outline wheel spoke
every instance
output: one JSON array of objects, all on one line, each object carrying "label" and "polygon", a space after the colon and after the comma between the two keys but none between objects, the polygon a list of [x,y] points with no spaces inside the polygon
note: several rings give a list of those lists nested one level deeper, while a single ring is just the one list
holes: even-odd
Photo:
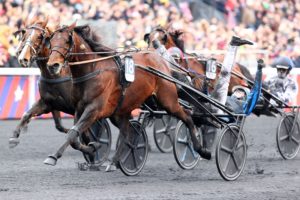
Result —
[{"label": "wheel spoke", "polygon": [[239,151],[238,150],[245,145],[244,144],[243,142],[240,142],[235,149],[235,151]]},{"label": "wheel spoke", "polygon": [[225,164],[223,168],[223,172],[226,172],[227,168],[228,167],[231,155],[232,154],[229,154],[225,162]]},{"label": "wheel spoke", "polygon": [[92,128],[89,128],[88,130],[91,135],[95,141],[97,141],[97,137],[95,133]]},{"label": "wheel spoke", "polygon": [[184,152],[181,158],[181,162],[183,162],[185,159],[187,152],[188,147],[186,146],[184,150]]},{"label": "wheel spoke", "polygon": [[178,138],[177,141],[178,143],[187,144],[188,144],[187,139],[187,137],[183,138]]},{"label": "wheel spoke", "polygon": [[171,143],[172,145],[173,143],[172,144],[173,141],[172,136],[169,134],[168,133],[168,137]]},{"label": "wheel spoke", "polygon": [[230,155],[232,156],[233,162],[237,170],[240,170],[240,167],[239,167],[236,159],[234,155],[235,154]]},{"label": "wheel spoke", "polygon": [[129,148],[127,152],[123,158],[121,160],[122,163],[126,163],[125,162],[128,158],[131,152],[131,148]]},{"label": "wheel spoke", "polygon": [[289,132],[289,128],[288,128],[286,123],[285,120],[283,122],[286,132]]},{"label": "wheel spoke", "polygon": [[146,147],[146,144],[144,143],[140,144],[140,142],[137,146],[137,150],[138,149]]},{"label": "wheel spoke", "polygon": [[280,142],[281,141],[285,140],[289,138],[289,135],[284,135],[286,136],[281,136],[280,138]]},{"label": "wheel spoke", "polygon": [[165,135],[163,135],[161,144],[162,144],[163,147],[165,145],[167,136]]},{"label": "wheel spoke", "polygon": [[137,162],[137,160],[135,159],[137,159],[135,155],[136,154],[134,150],[132,148],[132,154],[133,158],[134,168],[136,169],[138,165]]},{"label": "wheel spoke", "polygon": [[166,131],[165,127],[163,128],[155,131],[156,135],[157,134],[165,133]]},{"label": "wheel spoke", "polygon": [[292,142],[293,140],[298,146],[300,142],[299,140],[298,140],[293,136],[290,138],[292,138]]},{"label": "wheel spoke", "polygon": [[100,143],[109,144],[109,139],[100,138],[99,141]]},{"label": "wheel spoke", "polygon": [[164,128],[165,126],[166,128],[167,124],[165,120],[164,117],[161,118],[163,125]]},{"label": "wheel spoke", "polygon": [[193,146],[189,144],[188,146],[190,151],[191,151],[192,154],[195,159],[199,156],[198,155],[193,148]]},{"label": "wheel spoke", "polygon": [[222,145],[221,147],[221,151],[222,150],[227,153],[230,154],[232,153],[232,149],[229,149],[229,148]]}]

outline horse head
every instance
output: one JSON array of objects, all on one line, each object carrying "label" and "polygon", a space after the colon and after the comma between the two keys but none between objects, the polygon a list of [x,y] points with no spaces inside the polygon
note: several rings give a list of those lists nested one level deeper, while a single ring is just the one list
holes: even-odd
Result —
[{"label": "horse head", "polygon": [[32,62],[33,62],[34,58],[38,56],[42,51],[44,46],[44,41],[46,37],[50,35],[50,33],[46,26],[48,22],[48,17],[47,19],[42,21],[40,20],[35,20],[30,23],[24,28],[16,32],[15,35],[18,35],[20,39],[21,37],[17,50],[17,54],[19,63],[24,67],[29,67]]},{"label": "horse head", "polygon": [[50,37],[46,40],[46,46],[50,47],[50,51],[49,58],[47,63],[47,67],[49,71],[52,75],[57,75],[61,73],[62,68],[66,66],[66,65],[69,60],[70,54],[73,50],[75,45],[76,40],[75,42],[73,35],[74,29],[76,25],[76,22],[69,26],[63,26],[54,31]]},{"label": "horse head", "polygon": [[184,51],[184,43],[182,39],[181,40],[181,36],[184,32],[180,30],[174,30],[170,28],[169,27],[165,28],[161,26],[156,26],[151,32],[144,35],[144,41],[146,41],[147,42],[149,47],[153,45],[153,41],[156,40],[160,41],[161,45],[162,44],[168,49],[172,47],[178,47],[183,53]]}]

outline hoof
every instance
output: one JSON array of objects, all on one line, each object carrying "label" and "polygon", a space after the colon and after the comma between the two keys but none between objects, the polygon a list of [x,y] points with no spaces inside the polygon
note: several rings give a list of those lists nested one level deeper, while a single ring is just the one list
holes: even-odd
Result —
[{"label": "hoof", "polygon": [[9,140],[9,148],[13,148],[17,146],[20,142],[19,138],[11,137]]},{"label": "hoof", "polygon": [[55,166],[57,161],[57,158],[53,156],[48,156],[48,158],[44,160],[44,164],[48,165]]},{"label": "hoof", "polygon": [[204,148],[202,148],[202,150],[201,148],[199,152],[198,152],[201,157],[207,160],[211,160],[211,152],[208,150]]},{"label": "hoof", "polygon": [[107,165],[106,170],[104,171],[108,172],[112,172],[117,170],[117,169],[116,165],[115,165],[111,163],[112,164]]},{"label": "hoof", "polygon": [[98,150],[101,146],[102,145],[98,142],[91,142],[87,145],[90,146],[94,148],[94,152]]}]

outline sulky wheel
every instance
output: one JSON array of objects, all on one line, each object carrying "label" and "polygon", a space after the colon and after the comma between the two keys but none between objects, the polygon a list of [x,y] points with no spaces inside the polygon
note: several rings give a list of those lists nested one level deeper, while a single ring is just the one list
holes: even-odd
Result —
[{"label": "sulky wheel", "polygon": [[[184,169],[193,169],[197,164],[200,158],[199,154],[193,149],[193,145],[190,134],[189,130],[185,124],[181,121],[179,121],[176,127],[173,144],[173,151],[175,159],[179,166]],[[198,139],[201,145],[202,145],[202,133],[200,128],[198,128]]]},{"label": "sulky wheel", "polygon": [[153,135],[154,133],[154,140],[157,147],[162,153],[168,153],[172,151],[173,147],[173,140],[174,134],[178,120],[175,118],[169,115],[165,115],[161,117],[163,118],[156,118],[154,122]]},{"label": "sulky wheel", "polygon": [[123,173],[128,176],[131,176],[136,175],[141,171],[145,164],[147,159],[149,149],[148,146],[148,140],[147,135],[145,130],[138,121],[134,120],[131,120],[130,122],[132,129],[133,127],[134,134],[134,138],[132,143],[130,143],[126,141],[124,141],[124,145],[122,153],[120,159],[120,168]]},{"label": "sulky wheel", "polygon": [[243,132],[241,131],[240,136],[239,133],[240,127],[234,124],[230,124],[225,127],[222,131],[217,144],[216,151],[216,162],[218,170],[223,179],[230,181],[236,180],[242,172],[244,168],[246,160],[247,154],[247,147],[245,137]]},{"label": "sulky wheel", "polygon": [[300,128],[298,120],[295,120],[295,116],[291,113],[288,114],[282,117],[279,124],[277,131],[276,138],[277,142],[277,146],[281,155],[284,159],[293,159],[297,154],[299,150],[300,146],[300,135],[299,128]]},{"label": "sulky wheel", "polygon": [[[102,146],[95,152],[94,157],[91,157],[91,156],[87,154],[83,154],[84,157],[88,164],[89,163],[93,163],[101,165],[102,163],[106,161],[111,149],[111,131],[108,123],[106,119],[101,119],[103,120],[97,120],[88,130],[91,136],[93,141],[99,142]],[[87,145],[92,140],[88,140],[88,142],[87,142],[82,138],[80,138],[82,142],[86,144]]]}]

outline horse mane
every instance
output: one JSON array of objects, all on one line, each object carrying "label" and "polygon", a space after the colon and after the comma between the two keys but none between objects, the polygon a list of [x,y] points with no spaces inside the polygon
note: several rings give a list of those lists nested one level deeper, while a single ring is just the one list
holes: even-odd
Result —
[{"label": "horse mane", "polygon": [[172,39],[178,48],[183,52],[185,52],[184,43],[184,41],[183,40],[179,38],[184,32],[181,30],[176,30],[172,31],[168,31],[168,32],[172,38]]},{"label": "horse mane", "polygon": [[[93,31],[89,25],[85,25],[81,26],[76,26],[74,29],[75,32],[91,47],[92,51],[97,52],[103,52],[103,54],[101,53],[99,53],[99,55],[106,56],[113,55],[114,50],[101,44],[101,40],[100,36],[95,33],[95,31]],[[112,52],[112,53],[106,53],[108,52]]]},{"label": "horse mane", "polygon": [[238,65],[240,69],[242,74],[248,79],[252,81],[254,81],[254,79],[249,70],[243,65],[239,63],[236,64]]}]

